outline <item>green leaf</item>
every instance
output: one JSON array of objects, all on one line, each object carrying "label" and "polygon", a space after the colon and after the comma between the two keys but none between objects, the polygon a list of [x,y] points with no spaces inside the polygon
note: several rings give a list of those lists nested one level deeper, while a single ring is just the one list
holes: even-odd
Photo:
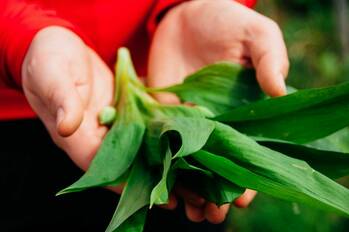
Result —
[{"label": "green leaf", "polygon": [[349,127],[347,127],[330,135],[324,138],[319,139],[308,144],[307,145],[320,149],[324,150],[337,151],[335,152],[349,153],[349,142],[348,144],[349,138]]},{"label": "green leaf", "polygon": [[205,108],[200,106],[196,106],[192,107],[193,106],[179,105],[160,105],[154,108],[153,106],[153,108],[152,114],[153,112],[152,119],[152,120],[157,119],[165,118],[182,117],[183,117],[204,118],[212,116],[212,112]]},{"label": "green leaf", "polygon": [[192,191],[205,198],[207,201],[212,202],[219,206],[227,203],[231,203],[237,198],[244,192],[244,188],[238,186],[232,183],[217,175],[212,173],[208,170],[206,171],[211,173],[211,175],[206,175],[206,173],[194,171],[195,170],[187,170],[182,172],[178,175],[178,179],[183,186]]},{"label": "green leaf", "polygon": [[234,107],[252,102],[262,98],[263,95],[256,81],[254,71],[246,69],[239,65],[230,63],[219,63],[207,66],[191,75],[186,78],[182,84],[177,85],[162,89],[154,90],[149,90],[159,92],[163,91],[175,93],[183,102],[189,102],[206,107],[215,114],[220,114]]},{"label": "green leaf", "polygon": [[[260,145],[250,138],[238,132],[230,127],[217,122],[216,128],[204,148],[207,152],[203,151],[196,153],[193,157],[205,167],[234,183],[242,187],[247,188],[254,189],[283,199],[305,203],[325,209],[340,212],[349,216],[349,191],[344,187],[338,184],[310,167],[306,162],[289,157]],[[224,156],[222,157],[213,154]]]},{"label": "green leaf", "polygon": [[116,229],[112,232],[142,232],[145,224],[147,213],[148,210],[147,207],[143,207],[143,208],[139,210],[131,216],[123,223]]},{"label": "green leaf", "polygon": [[88,188],[99,186],[106,186],[118,180],[128,169],[131,165],[138,151],[143,139],[143,135],[145,130],[145,126],[140,114],[134,102],[130,99],[123,109],[117,116],[116,122],[109,131],[104,139],[100,148],[91,163],[86,173],[75,183],[59,192],[58,195],[73,192],[81,191]]},{"label": "green leaf", "polygon": [[[148,162],[152,165],[158,164],[160,159],[162,159],[162,151],[166,149],[166,154],[163,160],[163,172],[161,180],[153,190],[151,196],[151,206],[154,204],[164,204],[168,202],[169,193],[172,186],[169,182],[174,183],[174,172],[175,168],[170,169],[172,157],[171,149],[175,151],[175,155],[173,158],[185,156],[199,150],[203,147],[214,128],[214,123],[204,118],[194,118],[178,117],[172,119],[168,118],[164,118],[161,120],[153,121],[148,124],[148,128],[146,136],[146,146]],[[195,133],[200,130],[199,134]],[[173,144],[169,144],[170,141]]]},{"label": "green leaf", "polygon": [[211,171],[190,163],[184,158],[178,158],[172,167],[173,170],[177,169],[186,171],[182,175],[178,175],[183,178],[179,181],[190,189],[198,194],[203,197],[210,202],[212,202],[220,206],[221,205],[232,202],[244,192],[244,188],[242,188],[234,184],[229,182],[214,174]]},{"label": "green leaf", "polygon": [[349,125],[349,117],[347,117],[349,110],[349,83],[320,89],[315,89],[301,90],[287,96],[267,99],[236,108],[215,118],[217,120],[229,124],[243,133],[253,136],[278,139],[300,143],[306,143],[326,136]]},{"label": "green leaf", "polygon": [[115,103],[118,104],[123,101],[122,100],[123,96],[127,95],[128,94],[129,86],[127,85],[131,84],[131,83],[140,87],[136,72],[133,65],[129,51],[125,48],[121,48],[118,50],[118,54],[117,61],[115,67]]},{"label": "green leaf", "polygon": [[[299,186],[288,184],[282,181],[277,181],[272,178],[267,177],[243,167],[228,159],[202,150],[194,154],[193,157],[199,162],[214,172],[230,181],[242,187],[256,190],[284,200],[299,202],[308,204],[321,209],[326,210],[334,211],[344,215],[349,216],[348,196],[349,198],[348,190],[334,182],[330,184],[322,181],[321,179],[326,178],[320,174],[315,174],[314,178],[318,184],[324,184],[324,186],[318,186],[313,189],[311,185],[309,189],[301,189],[305,185]],[[297,178],[301,178],[298,175]]]},{"label": "green leaf", "polygon": [[[167,149],[167,145],[163,145],[162,137],[167,133],[169,134],[173,132],[176,128],[172,131],[168,131],[172,126],[168,124],[173,123],[171,118],[185,118],[204,119],[206,113],[201,109],[197,107],[190,107],[182,105],[159,105],[153,107],[148,114],[151,115],[147,117],[147,128],[145,138],[144,137],[145,144],[144,148],[147,155],[147,159],[150,165],[162,165],[162,151]],[[172,140],[172,145],[174,142]]]},{"label": "green leaf", "polygon": [[216,193],[214,197],[210,198],[215,201],[212,201],[218,205],[222,205],[227,203],[231,203],[243,194],[245,190],[245,188],[241,187],[222,178],[216,178],[212,183],[212,185],[207,187],[206,189],[214,189],[216,190],[208,193],[212,194],[210,193]]},{"label": "green leaf", "polygon": [[174,169],[180,169],[184,170],[193,171],[199,173],[201,173],[209,177],[213,177],[213,173],[212,172],[207,170],[193,165],[188,163],[184,158],[177,158],[175,163],[173,164],[171,168]]},{"label": "green leaf", "polygon": [[212,202],[219,206],[223,205],[224,204],[231,203],[236,199],[242,195],[245,189],[245,188],[240,187],[220,177],[215,176],[215,178],[204,178],[197,180],[202,186],[198,188],[198,193],[204,197],[207,201]]},{"label": "green leaf", "polygon": [[168,203],[169,197],[170,188],[172,188],[172,186],[168,186],[168,181],[169,175],[173,177],[173,174],[170,169],[171,165],[172,155],[169,145],[167,148],[166,153],[163,160],[163,171],[161,179],[157,185],[154,188],[151,193],[150,202],[150,208],[155,204],[164,204]]},{"label": "green leaf", "polygon": [[163,138],[166,137],[169,139],[171,149],[173,149],[174,157],[172,158],[182,157],[186,156],[192,153],[201,149],[205,144],[208,138],[212,132],[215,126],[213,122],[209,120],[201,118],[177,117],[175,118],[165,118],[157,120],[149,121],[147,128],[148,128],[146,136],[147,157],[151,165],[158,164],[162,161],[159,149],[162,147]]},{"label": "green leaf", "polygon": [[[106,230],[107,232],[111,232],[116,230],[126,222],[133,215],[138,211],[149,204],[150,197],[151,191],[154,186],[154,178],[152,174],[148,169],[142,157],[139,157],[134,163],[129,177],[126,185],[123,191],[118,205],[109,225]],[[136,228],[140,228],[141,224],[137,225],[132,225]],[[145,221],[140,219],[139,223],[143,223]]]},{"label": "green leaf", "polygon": [[322,150],[302,145],[290,143],[285,141],[263,141],[263,139],[257,142],[262,145],[284,154],[290,157],[303,160],[308,163],[311,167],[325,175],[329,177],[334,179],[342,177],[349,175],[349,154],[345,153]]}]

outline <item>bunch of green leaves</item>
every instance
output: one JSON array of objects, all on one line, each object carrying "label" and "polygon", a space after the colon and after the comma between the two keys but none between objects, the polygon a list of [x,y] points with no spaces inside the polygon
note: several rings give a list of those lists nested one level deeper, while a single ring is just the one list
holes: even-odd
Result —
[{"label": "bunch of green leaves", "polygon": [[[232,202],[243,193],[246,188],[253,189],[285,200],[308,204],[319,208],[349,216],[349,190],[333,180],[349,174],[349,154],[331,149],[320,149],[317,144],[326,144],[327,136],[349,125],[349,83],[327,88],[297,91],[284,97],[268,98],[263,95],[256,82],[254,72],[231,63],[219,63],[210,65],[187,77],[182,84],[160,89],[148,89],[138,80],[128,50],[122,47],[118,53],[116,72],[114,106],[103,111],[101,117],[102,121],[110,123],[111,127],[88,170],[79,180],[58,194],[81,191],[93,187],[111,186],[126,183],[116,210],[106,231],[143,231],[147,210],[154,205],[167,204],[169,195],[176,181],[181,181],[208,200],[219,205]],[[174,93],[184,102],[191,102],[196,106],[176,105],[161,105],[154,100],[149,93],[170,92]]]}]

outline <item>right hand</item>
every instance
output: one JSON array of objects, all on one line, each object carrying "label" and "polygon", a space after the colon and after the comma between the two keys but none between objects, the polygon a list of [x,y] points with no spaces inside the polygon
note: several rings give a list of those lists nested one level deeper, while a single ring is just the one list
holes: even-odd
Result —
[{"label": "right hand", "polygon": [[[102,60],[93,50],[86,46],[82,40],[75,34],[67,29],[59,27],[48,27],[38,32],[32,42],[25,57],[22,67],[22,79],[23,89],[27,99],[31,106],[38,116],[43,122],[55,144],[65,151],[69,156],[82,170],[86,171],[89,165],[101,144],[104,137],[107,132],[107,127],[99,125],[98,118],[98,114],[104,106],[111,105],[113,97],[114,87],[114,81],[113,74],[107,66]],[[176,207],[177,202],[172,197],[169,203],[162,208],[172,209]],[[122,192],[122,185],[115,187],[106,187],[119,194]]]},{"label": "right hand", "polygon": [[99,124],[97,119],[100,111],[104,106],[111,104],[113,96],[113,74],[107,66],[97,54],[91,49],[74,33],[67,29],[61,27],[54,26],[43,29],[36,34],[32,41],[24,60],[22,67],[22,80],[24,92],[31,106],[38,116],[43,122],[48,130],[54,142],[68,154],[73,161],[82,169],[86,171],[97,150],[101,143],[103,138],[107,131],[107,128]]}]

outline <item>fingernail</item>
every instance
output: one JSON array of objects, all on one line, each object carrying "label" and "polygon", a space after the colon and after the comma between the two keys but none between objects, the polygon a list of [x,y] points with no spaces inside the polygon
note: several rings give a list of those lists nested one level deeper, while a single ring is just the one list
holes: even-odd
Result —
[{"label": "fingernail", "polygon": [[64,113],[65,115],[63,108],[61,107],[59,108],[58,108],[57,112],[57,116],[56,121],[58,127],[64,119]]}]

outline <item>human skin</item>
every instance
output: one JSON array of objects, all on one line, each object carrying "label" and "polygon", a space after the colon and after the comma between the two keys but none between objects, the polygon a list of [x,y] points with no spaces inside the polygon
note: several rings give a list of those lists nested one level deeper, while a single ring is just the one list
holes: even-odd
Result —
[{"label": "human skin", "polygon": [[[230,0],[203,0],[184,3],[170,10],[161,21],[153,38],[149,59],[147,84],[152,87],[161,87],[181,82],[187,74],[207,64],[221,60],[228,60],[256,68],[258,82],[266,93],[272,96],[279,96],[285,94],[285,88],[284,79],[287,75],[289,65],[286,50],[280,30],[274,22],[258,13]],[[31,106],[45,125],[55,143],[66,152],[73,161],[83,170],[87,170],[89,165],[102,141],[107,131],[106,127],[100,125],[97,120],[98,114],[103,107],[111,104],[113,95],[113,74],[99,56],[82,41],[76,34],[65,28],[52,26],[43,29],[36,34],[25,57],[22,67],[23,90]],[[230,205],[218,207],[184,188],[177,186],[170,198],[170,203],[165,208],[172,209],[176,207],[178,196],[184,199],[187,217],[192,221],[199,222],[206,219],[213,223],[219,223],[223,221]],[[253,199],[256,192],[249,190],[234,203],[240,207],[246,207]],[[155,96],[160,102],[174,104],[178,103],[178,99],[174,95],[164,94]],[[122,187],[110,188],[119,194]]]},{"label": "human skin", "polygon": [[[205,65],[222,60],[227,60],[247,66],[252,66],[256,69],[257,79],[262,89],[270,96],[280,96],[286,93],[284,80],[287,76],[289,67],[287,52],[280,29],[274,21],[238,3],[228,0],[203,0],[184,3],[166,14],[158,28],[151,49],[149,63],[149,76],[146,83],[151,87],[163,87],[182,82],[185,76]],[[191,194],[191,201],[186,202],[186,213],[189,219],[199,222],[205,219],[213,223],[219,223],[223,221],[230,205],[224,205],[219,208],[214,204],[206,201],[193,193],[176,189],[180,196]],[[248,190],[240,198],[235,201],[235,205],[241,207],[247,207],[256,195],[256,191]],[[174,104],[179,103],[178,98],[171,94],[158,94],[157,98],[160,102]]]}]

